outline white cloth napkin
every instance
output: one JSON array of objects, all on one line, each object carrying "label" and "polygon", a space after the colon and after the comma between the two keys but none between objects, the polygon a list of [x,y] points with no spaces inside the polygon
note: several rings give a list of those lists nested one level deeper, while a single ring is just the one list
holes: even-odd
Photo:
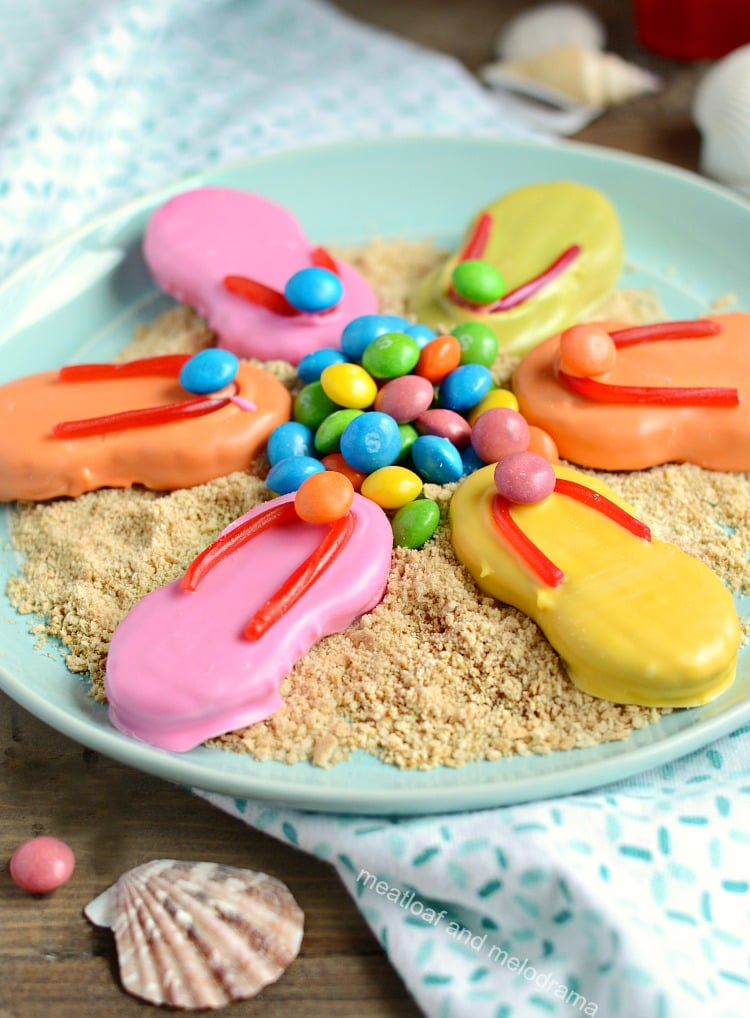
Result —
[{"label": "white cloth napkin", "polygon": [[[472,814],[401,820],[318,815],[210,795],[215,805],[333,864],[424,1012],[435,1018],[526,1018],[594,1013],[609,1018],[725,1018],[747,1014],[750,995],[748,954],[750,813],[750,728],[681,762],[597,792]],[[319,0],[0,0],[0,278],[51,240],[123,200],[193,172],[274,150],[346,138],[398,134],[511,133],[493,100],[456,61],[362,26]]]}]

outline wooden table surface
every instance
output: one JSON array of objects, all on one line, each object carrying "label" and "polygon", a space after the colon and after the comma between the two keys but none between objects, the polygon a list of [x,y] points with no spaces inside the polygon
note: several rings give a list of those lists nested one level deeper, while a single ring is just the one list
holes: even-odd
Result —
[{"label": "wooden table surface", "polygon": [[[55,733],[0,693],[0,1018],[126,1018],[147,1008],[120,990],[111,933],[92,928],[82,915],[82,907],[128,868],[159,857],[209,860],[266,871],[286,881],[307,915],[302,953],[281,980],[253,1000],[234,1004],[229,1013],[238,1016],[288,1016],[290,1005],[298,1018],[326,1015],[336,1018],[390,1018],[420,1014],[331,868],[232,819],[187,792],[113,762]],[[637,47],[624,0],[589,1],[607,20],[608,46],[664,75],[663,92],[611,110],[576,137],[591,143],[644,154],[692,169],[698,166],[699,137],[690,120],[690,101],[702,68],[654,58]],[[530,5],[499,0],[339,0],[338,6],[357,17],[453,55],[473,71],[492,58],[492,44],[498,30],[515,11]],[[40,832],[60,837],[74,847],[78,866],[69,884],[42,899],[24,894],[10,881],[6,863],[17,844]]]}]

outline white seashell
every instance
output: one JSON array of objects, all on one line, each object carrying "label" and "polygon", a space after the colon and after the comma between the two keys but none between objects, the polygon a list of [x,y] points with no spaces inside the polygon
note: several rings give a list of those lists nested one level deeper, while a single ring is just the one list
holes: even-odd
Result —
[{"label": "white seashell", "polygon": [[280,977],[300,951],[304,916],[288,888],[280,881],[263,873],[211,863],[168,860],[155,860],[128,871],[83,910],[93,924],[114,930],[122,983],[127,992],[155,1004],[184,1009],[216,1009],[236,1000],[249,998]]},{"label": "white seashell", "polygon": [[694,123],[701,133],[700,169],[709,176],[750,195],[750,44],[735,50],[711,66],[699,82],[694,96],[692,112]]},{"label": "white seashell", "polygon": [[567,44],[522,60],[504,61],[489,65],[480,72],[484,81],[493,86],[508,87],[508,83],[530,83],[550,90],[586,106],[599,107],[615,105],[644,94],[657,91],[661,83],[658,77],[636,65],[627,62],[614,53],[594,52]]},{"label": "white seashell", "polygon": [[495,53],[503,61],[522,59],[558,46],[571,44],[587,50],[603,50],[607,36],[604,25],[600,18],[587,8],[577,3],[544,3],[519,13],[507,23],[498,35],[495,44]]}]

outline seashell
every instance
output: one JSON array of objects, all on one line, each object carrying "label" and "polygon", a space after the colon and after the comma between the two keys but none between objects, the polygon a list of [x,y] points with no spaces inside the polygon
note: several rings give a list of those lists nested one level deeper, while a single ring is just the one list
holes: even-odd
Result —
[{"label": "seashell", "polygon": [[489,65],[480,72],[483,79],[490,85],[506,87],[526,83],[545,88],[589,107],[601,107],[619,104],[640,95],[657,91],[661,84],[658,77],[638,66],[627,62],[614,53],[595,52],[572,45],[564,45],[521,60],[504,61]]},{"label": "seashell", "polygon": [[692,109],[693,121],[701,133],[700,168],[707,175],[750,195],[750,44],[737,49],[711,66],[699,82],[694,96]]},{"label": "seashell", "polygon": [[299,952],[303,930],[303,913],[285,884],[267,874],[212,863],[163,860],[152,861],[128,871],[83,910],[93,924],[114,930],[122,984],[129,993],[155,1004],[184,1009],[216,1009],[236,1000],[249,998],[280,977]]},{"label": "seashell", "polygon": [[544,3],[521,12],[507,23],[497,36],[495,43],[495,52],[498,58],[505,61],[523,59],[562,45],[575,45],[583,49],[595,51],[604,49],[606,34],[602,20],[586,7],[576,3]]}]

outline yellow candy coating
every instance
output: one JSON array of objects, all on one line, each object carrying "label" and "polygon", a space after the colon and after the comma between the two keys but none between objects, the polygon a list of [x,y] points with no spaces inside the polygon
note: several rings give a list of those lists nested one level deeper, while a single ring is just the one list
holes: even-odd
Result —
[{"label": "yellow candy coating", "polygon": [[361,494],[373,501],[384,509],[397,509],[415,500],[421,494],[423,486],[422,480],[413,470],[397,465],[392,465],[380,468],[372,472],[362,483]]},{"label": "yellow candy coating", "polygon": [[514,394],[509,390],[497,388],[499,389],[492,389],[472,410],[468,418],[469,422],[472,427],[479,415],[487,410],[497,408],[506,408],[518,411],[518,402]]},{"label": "yellow candy coating", "polygon": [[361,365],[349,363],[330,364],[320,375],[320,382],[324,392],[330,399],[341,407],[364,410],[372,405],[377,393],[377,386],[375,381]]}]

